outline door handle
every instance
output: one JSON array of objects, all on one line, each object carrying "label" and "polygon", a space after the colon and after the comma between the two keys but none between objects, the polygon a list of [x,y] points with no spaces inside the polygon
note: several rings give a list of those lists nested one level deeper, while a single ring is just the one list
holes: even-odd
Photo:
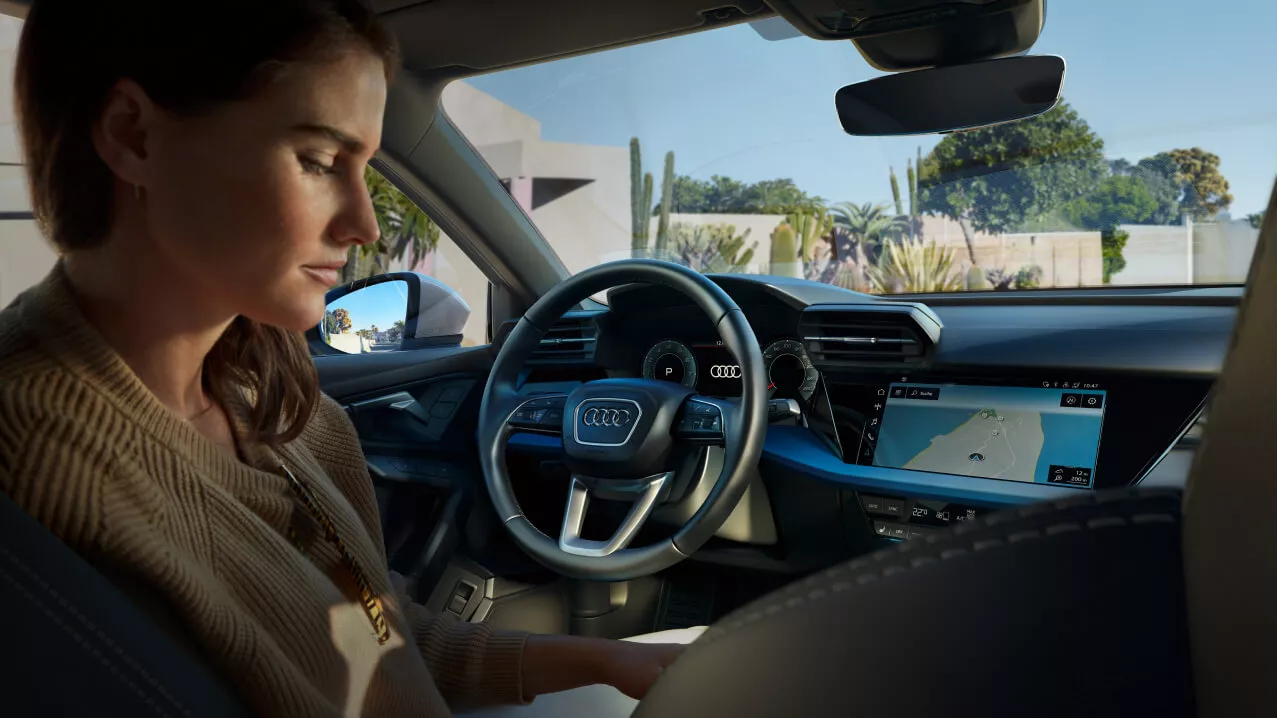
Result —
[{"label": "door handle", "polygon": [[428,425],[430,421],[429,414],[416,398],[407,392],[399,392],[357,402],[350,404],[349,408],[352,413],[359,413],[381,409],[387,409],[404,413],[422,423]]}]

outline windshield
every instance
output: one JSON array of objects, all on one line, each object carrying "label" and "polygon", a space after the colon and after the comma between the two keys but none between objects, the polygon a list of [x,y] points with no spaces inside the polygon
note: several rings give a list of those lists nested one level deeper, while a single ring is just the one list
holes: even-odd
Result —
[{"label": "windshield", "polygon": [[444,94],[444,108],[527,212],[567,267],[574,272],[614,259],[655,255],[706,272],[734,272],[804,278],[873,293],[997,290],[1099,286],[1243,283],[1277,162],[1277,93],[1267,90],[1254,71],[1273,65],[1266,29],[1277,21],[1277,5],[1248,6],[1245,17],[1220,10],[1202,14],[1184,0],[1162,4],[1155,14],[1137,3],[1053,2],[1034,54],[1059,54],[1069,63],[1060,104],[1038,118],[962,133],[893,138],[860,138],[844,135],[834,109],[833,95],[843,85],[877,76],[850,42],[828,42],[801,37],[769,42],[750,23],[452,82]]}]

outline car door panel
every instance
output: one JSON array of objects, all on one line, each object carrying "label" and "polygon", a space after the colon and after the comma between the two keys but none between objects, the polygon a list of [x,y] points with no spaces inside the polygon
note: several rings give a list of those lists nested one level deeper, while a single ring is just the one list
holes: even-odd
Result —
[{"label": "car door panel", "polygon": [[478,410],[491,361],[487,347],[467,348],[452,347],[314,358],[322,389],[345,408],[358,434],[376,492],[390,568],[407,577],[411,593],[420,600],[427,596],[460,545],[462,532],[482,485],[475,435]]}]

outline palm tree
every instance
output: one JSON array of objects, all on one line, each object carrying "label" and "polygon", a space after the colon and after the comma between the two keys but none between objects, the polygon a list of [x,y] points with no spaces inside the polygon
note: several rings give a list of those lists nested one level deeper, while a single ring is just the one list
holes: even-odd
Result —
[{"label": "palm tree", "polygon": [[365,169],[365,182],[369,191],[381,235],[377,242],[349,249],[347,265],[343,269],[342,283],[346,283],[385,272],[391,259],[399,260],[409,253],[410,266],[416,266],[424,256],[436,248],[440,234],[439,228],[422,210],[371,166]]}]

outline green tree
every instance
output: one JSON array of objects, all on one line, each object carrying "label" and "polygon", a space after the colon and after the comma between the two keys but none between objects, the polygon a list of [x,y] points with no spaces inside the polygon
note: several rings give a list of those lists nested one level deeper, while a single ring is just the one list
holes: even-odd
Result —
[{"label": "green tree", "polygon": [[824,201],[819,197],[809,195],[801,190],[788,178],[779,178],[747,184],[728,177],[714,175],[708,180],[699,180],[684,176],[677,176],[673,183],[673,205],[675,211],[684,213],[717,214],[737,213],[744,214],[786,214],[802,211],[816,211],[823,207]]},{"label": "green tree", "polygon": [[1147,172],[1153,173],[1168,181],[1176,194],[1181,211],[1195,220],[1211,219],[1230,206],[1233,198],[1229,191],[1229,184],[1220,171],[1220,157],[1195,146],[1190,149],[1176,149],[1141,160],[1137,167]]},{"label": "green tree", "polygon": [[1144,172],[1134,172],[1128,175],[1116,175],[1106,178],[1089,194],[1066,205],[1062,213],[1068,221],[1079,227],[1101,233],[1103,265],[1102,282],[1107,283],[1127,265],[1122,253],[1130,234],[1118,228],[1120,224],[1137,224],[1147,222],[1162,209],[1162,205],[1147,184]]},{"label": "green tree", "polygon": [[1078,227],[1090,230],[1102,230],[1114,228],[1120,224],[1137,224],[1147,222],[1159,208],[1159,203],[1142,177],[1133,175],[1115,175],[1106,178],[1090,193],[1066,205],[1063,210],[1064,217]]},{"label": "green tree", "polygon": [[1061,101],[1055,108],[1039,116],[1025,120],[951,134],[942,139],[918,167],[918,188],[921,211],[947,216],[957,221],[962,229],[971,265],[976,266],[974,232],[1001,233],[1085,194],[1095,186],[1107,170],[1103,157],[1103,142],[1065,101]]},{"label": "green tree", "polygon": [[1102,259],[1102,282],[1108,284],[1113,276],[1123,270],[1127,264],[1122,253],[1129,239],[1129,232],[1116,228],[1101,231]]},{"label": "green tree", "polygon": [[344,333],[350,330],[352,325],[348,310],[344,308],[337,308],[326,312],[324,320],[327,333],[332,334],[339,334]]},{"label": "green tree", "polygon": [[1263,221],[1267,210],[1256,213],[1247,214],[1245,219],[1252,228],[1259,229],[1262,227]]},{"label": "green tree", "polygon": [[396,320],[390,329],[387,330],[387,337],[389,342],[394,343],[398,343],[402,342],[404,329],[405,325],[403,320]]}]

